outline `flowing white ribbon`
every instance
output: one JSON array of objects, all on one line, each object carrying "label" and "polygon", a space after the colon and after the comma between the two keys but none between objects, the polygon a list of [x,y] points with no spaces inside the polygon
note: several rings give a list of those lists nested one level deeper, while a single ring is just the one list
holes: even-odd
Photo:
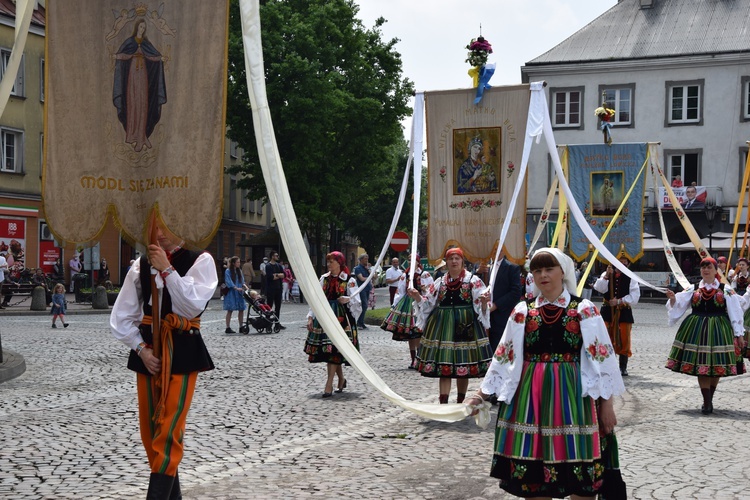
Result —
[{"label": "flowing white ribbon", "polygon": [[421,98],[422,107],[423,105],[424,94],[421,92],[416,95],[414,117],[412,121],[411,136],[411,140],[409,144],[409,153],[395,212],[389,230],[388,235],[380,252],[377,259],[372,268],[373,272],[370,272],[366,280],[355,290],[355,294],[360,293],[371,281],[374,275],[374,270],[378,269],[386,253],[387,249],[391,242],[392,237],[395,231],[397,223],[400,218],[404,203],[408,185],[409,172],[413,162],[415,151],[418,151],[419,156],[420,174],[421,176],[421,138],[419,141],[420,149],[415,149],[415,137],[422,137],[422,126],[421,119],[417,124],[417,118],[416,107]]},{"label": "flowing white ribbon", "polygon": [[248,88],[253,114],[253,122],[258,148],[259,159],[268,190],[268,195],[279,227],[282,240],[292,266],[296,271],[299,283],[319,322],[329,338],[356,371],[385,397],[400,407],[427,418],[444,421],[460,421],[473,411],[465,404],[431,404],[410,402],[394,392],[372,369],[348,339],[324,295],[304,245],[301,233],[289,194],[278,151],[266,94],[259,13],[259,0],[240,0],[240,6]]}]

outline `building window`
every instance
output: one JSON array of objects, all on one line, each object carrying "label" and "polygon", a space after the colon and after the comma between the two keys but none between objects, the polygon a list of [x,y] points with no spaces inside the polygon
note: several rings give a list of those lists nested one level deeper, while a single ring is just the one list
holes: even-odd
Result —
[{"label": "building window", "polygon": [[703,92],[704,80],[686,82],[666,82],[667,94],[667,125],[683,125],[702,124],[702,111],[703,101],[702,96]]},{"label": "building window", "polygon": [[249,211],[248,210],[249,201],[247,197],[248,191],[247,189],[242,189],[241,192],[241,212],[245,213]]},{"label": "building window", "polygon": [[23,133],[19,131],[1,128],[0,135],[2,138],[2,163],[0,167],[1,172],[23,173]]},{"label": "building window", "polygon": [[665,150],[665,156],[667,160],[669,179],[671,183],[678,175],[684,186],[688,186],[695,182],[698,185],[703,185],[701,181],[701,167],[702,149],[690,150],[675,151]]},{"label": "building window", "polygon": [[257,200],[257,215],[262,215],[263,211],[263,204],[261,200]]},{"label": "building window", "polygon": [[44,102],[45,98],[44,96],[45,88],[45,60],[41,58],[40,63],[40,101]]},{"label": "building window", "polygon": [[742,92],[742,99],[740,117],[740,122],[750,121],[750,76],[745,76],[741,78]]},{"label": "building window", "polygon": [[583,97],[583,87],[578,88],[564,89],[550,89],[552,111],[553,121],[553,127],[558,128],[577,128],[582,129],[582,123],[581,116],[583,111],[582,107]]},{"label": "building window", "polygon": [[256,211],[255,204],[256,204],[255,200],[248,200],[248,211],[251,213],[255,213]]},{"label": "building window", "polygon": [[[11,95],[20,96],[24,96],[24,56],[22,56],[15,82],[11,91]],[[7,49],[0,49],[0,56],[2,60],[2,64],[0,66],[0,80],[4,76],[10,59],[11,50]]]},{"label": "building window", "polygon": [[236,141],[231,141],[230,139],[230,157],[234,159],[238,158],[238,145]]},{"label": "building window", "polygon": [[607,103],[610,108],[615,110],[615,118],[610,123],[615,126],[633,126],[633,105],[635,88],[635,84],[625,84],[627,85],[605,86],[600,86],[599,89],[602,96],[602,101]]}]

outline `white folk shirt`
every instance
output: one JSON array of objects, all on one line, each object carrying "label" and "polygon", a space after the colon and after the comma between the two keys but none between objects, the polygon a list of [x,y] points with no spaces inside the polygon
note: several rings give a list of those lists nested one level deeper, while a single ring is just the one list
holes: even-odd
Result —
[{"label": "white folk shirt", "polygon": [[[183,277],[176,272],[170,273],[164,281],[159,274],[156,275],[157,289],[163,288],[166,280],[172,304],[172,312],[180,316],[192,319],[199,315],[205,308],[207,303],[213,296],[218,284],[218,279],[213,258],[209,253],[202,253]],[[112,309],[110,319],[110,326],[113,336],[128,347],[134,350],[143,340],[138,328],[143,318],[142,290],[140,280],[140,259],[136,259],[126,276],[115,304]],[[152,293],[152,299],[156,294]]]}]

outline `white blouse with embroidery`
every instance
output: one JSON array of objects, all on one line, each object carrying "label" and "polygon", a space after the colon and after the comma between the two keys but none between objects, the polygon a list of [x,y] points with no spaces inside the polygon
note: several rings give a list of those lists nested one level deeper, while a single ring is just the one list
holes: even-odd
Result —
[{"label": "white blouse with embroidery", "polygon": [[[584,299],[579,303],[577,310],[581,317],[580,324],[582,343],[580,358],[580,370],[583,396],[606,399],[623,394],[625,389],[606,326],[597,309],[591,301]],[[488,395],[495,394],[500,401],[511,402],[521,378],[524,364],[524,345],[526,322],[528,307],[526,302],[519,302],[511,314],[488,371],[481,385],[481,392]],[[562,295],[555,302],[549,302],[540,294],[536,299],[537,308],[549,304],[564,308],[570,303],[571,297],[568,291],[564,290]]]},{"label": "white blouse with embroidery", "polygon": [[[688,289],[675,294],[675,304],[671,305],[668,299],[666,305],[668,313],[668,322],[669,326],[675,325],[689,308],[693,295],[700,292],[700,289],[711,290],[720,288],[718,279],[714,279],[712,283],[705,283],[702,279],[697,290]],[[728,316],[730,320],[734,336],[739,337],[744,336],[743,315],[743,303],[745,299],[736,294],[731,287],[725,285],[724,292]]]},{"label": "white blouse with embroidery", "polygon": [[[437,280],[428,288],[423,296],[421,301],[414,301],[414,314],[417,328],[424,330],[428,318],[432,312],[438,305],[438,298],[440,287],[449,276],[448,274],[442,276]],[[472,294],[473,308],[479,319],[482,325],[486,328],[490,328],[489,312],[489,306],[483,312],[480,297],[487,289],[487,288],[479,276],[466,274],[461,282],[466,283],[470,281],[470,285]]]},{"label": "white blouse with embroidery", "polygon": [[[347,291],[346,291],[349,301],[345,304],[356,321],[362,311],[362,305],[360,295],[359,293],[355,293],[357,289],[357,283],[355,278],[342,271],[338,277],[342,280],[347,281]],[[319,281],[322,289],[324,286],[324,281],[331,273],[329,272],[322,275]],[[314,312],[310,309],[307,316],[309,318],[315,318]]]}]

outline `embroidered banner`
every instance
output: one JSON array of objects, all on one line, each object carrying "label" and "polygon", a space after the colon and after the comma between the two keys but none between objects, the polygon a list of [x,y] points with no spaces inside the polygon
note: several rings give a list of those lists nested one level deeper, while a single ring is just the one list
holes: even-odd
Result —
[{"label": "embroidered banner", "polygon": [[[482,103],[473,105],[475,89],[425,92],[427,134],[428,186],[428,258],[434,262],[442,258],[446,249],[455,245],[460,246],[470,262],[485,261],[493,258],[499,240],[498,236],[519,176],[516,165],[520,165],[528,111],[529,85],[494,87],[485,91]],[[507,258],[521,264],[525,259],[525,239],[526,189],[523,182],[511,226],[504,245]]]},{"label": "embroidered banner", "polygon": [[228,1],[208,2],[197,0],[82,0],[75,2],[48,2],[47,24],[45,161],[42,188],[45,219],[59,241],[90,242],[97,239],[110,212],[123,232],[133,240],[146,242],[145,223],[152,208],[158,211],[167,228],[193,246],[204,247],[213,236],[221,221],[226,80]]},{"label": "embroidered banner", "polygon": [[[618,255],[622,249],[630,260],[634,261],[642,256],[644,175],[635,180],[646,159],[647,153],[647,144],[597,144],[568,146],[570,187],[577,204],[581,207],[586,221],[599,239],[611,223],[616,224],[603,243],[612,254]],[[578,261],[589,255],[589,241],[575,221],[570,223],[570,253]],[[613,221],[613,216],[625,198],[625,194],[635,182],[635,187],[618,219]]]}]

